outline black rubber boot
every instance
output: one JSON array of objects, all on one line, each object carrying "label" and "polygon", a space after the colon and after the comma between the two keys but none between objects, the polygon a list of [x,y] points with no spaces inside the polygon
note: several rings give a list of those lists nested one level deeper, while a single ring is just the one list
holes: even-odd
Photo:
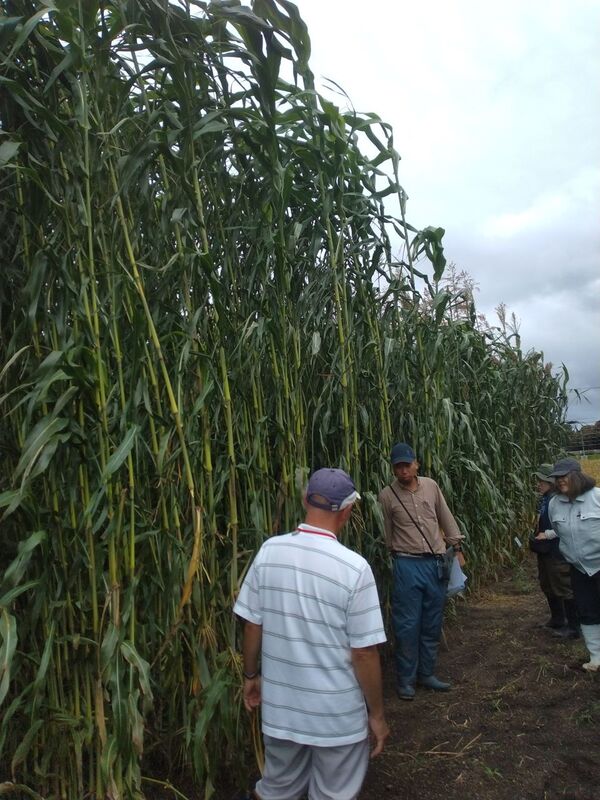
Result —
[{"label": "black rubber boot", "polygon": [[574,599],[567,600],[563,600],[566,617],[566,625],[559,629],[553,630],[553,635],[560,638],[577,639],[581,636],[576,605]]},{"label": "black rubber boot", "polygon": [[551,612],[551,619],[542,627],[557,629],[565,627],[567,623],[567,620],[565,610],[565,601],[561,598],[551,595],[545,595]]},{"label": "black rubber boot", "polygon": [[576,603],[573,599],[563,600],[567,620],[567,624],[572,628],[577,629],[579,628],[579,620]]}]

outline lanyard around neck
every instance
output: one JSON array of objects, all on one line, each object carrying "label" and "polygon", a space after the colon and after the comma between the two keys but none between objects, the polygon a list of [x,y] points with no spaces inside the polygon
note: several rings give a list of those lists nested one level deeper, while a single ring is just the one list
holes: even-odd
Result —
[{"label": "lanyard around neck", "polygon": [[323,536],[327,538],[331,538],[336,540],[337,538],[333,533],[322,530],[314,530],[310,528],[300,525],[296,528],[298,533],[306,533],[310,534]]}]

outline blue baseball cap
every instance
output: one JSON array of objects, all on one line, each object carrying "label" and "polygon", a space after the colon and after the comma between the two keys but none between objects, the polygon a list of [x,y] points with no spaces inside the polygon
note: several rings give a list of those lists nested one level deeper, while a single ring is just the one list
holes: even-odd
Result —
[{"label": "blue baseball cap", "polygon": [[555,463],[549,476],[551,478],[562,477],[573,471],[581,472],[581,466],[579,462],[572,458],[564,458]]},{"label": "blue baseball cap", "polygon": [[306,492],[306,502],[310,505],[328,511],[339,512],[361,498],[351,477],[344,470],[331,468],[323,468],[314,472],[309,480]]},{"label": "blue baseball cap", "polygon": [[411,463],[416,460],[416,455],[412,447],[405,443],[397,443],[392,447],[391,454],[391,461],[392,465],[399,463]]}]

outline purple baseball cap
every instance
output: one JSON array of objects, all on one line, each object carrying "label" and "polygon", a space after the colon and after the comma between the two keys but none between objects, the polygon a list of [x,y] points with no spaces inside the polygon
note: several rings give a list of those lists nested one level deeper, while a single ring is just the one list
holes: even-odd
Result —
[{"label": "purple baseball cap", "polygon": [[347,507],[361,498],[351,477],[344,470],[331,468],[323,468],[314,472],[309,480],[306,492],[306,502],[310,505],[328,511],[337,512]]}]

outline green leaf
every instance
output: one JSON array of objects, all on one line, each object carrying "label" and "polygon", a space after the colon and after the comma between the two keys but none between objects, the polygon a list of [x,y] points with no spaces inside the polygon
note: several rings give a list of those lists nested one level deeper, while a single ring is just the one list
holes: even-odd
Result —
[{"label": "green leaf", "polygon": [[315,331],[312,336],[312,340],[311,347],[312,355],[314,356],[318,354],[321,348],[321,335],[319,331]]},{"label": "green leaf", "polygon": [[16,772],[18,766],[25,761],[41,727],[45,724],[43,719],[37,719],[32,724],[14,752],[11,762],[11,770],[13,774]]},{"label": "green leaf", "polygon": [[16,621],[6,608],[0,608],[0,638],[2,641],[0,647],[0,705],[2,705],[8,691],[10,680],[10,673],[17,642],[17,636]]},{"label": "green leaf", "polygon": [[69,424],[68,420],[63,418],[55,418],[51,416],[47,416],[38,422],[31,431],[24,444],[22,454],[16,467],[14,474],[15,479],[22,477],[21,484],[24,485],[29,475],[33,469],[37,460],[41,455],[46,445],[61,433]]},{"label": "green leaf", "polygon": [[0,146],[0,166],[1,166],[7,163],[17,155],[20,146],[20,142],[10,141],[4,141]]},{"label": "green leaf", "polygon": [[130,721],[131,737],[134,751],[138,757],[143,756],[144,724],[144,719],[139,709],[137,704],[139,696],[139,690],[135,690],[129,693],[127,700],[129,721]]},{"label": "green leaf", "polygon": [[116,451],[112,454],[107,463],[103,475],[105,481],[111,475],[119,469],[131,451],[136,439],[140,427],[134,423],[129,429],[124,439]]},{"label": "green leaf", "polygon": [[203,700],[202,709],[198,717],[194,733],[196,742],[203,741],[216,713],[219,702],[223,699],[231,684],[231,675],[221,668],[213,675],[208,687],[203,696]]},{"label": "green leaf", "polygon": [[[102,778],[105,785],[111,786],[114,781],[114,764],[119,753],[119,746],[117,738],[113,735],[108,737],[107,744],[103,747],[102,752],[100,765]],[[118,792],[114,795],[111,789],[111,795],[115,796],[121,796]]]},{"label": "green leaf", "polygon": [[31,323],[35,321],[37,313],[40,295],[46,275],[47,261],[47,256],[41,249],[35,253],[31,266],[28,280],[24,290],[25,301],[28,303],[28,317]]},{"label": "green leaf", "polygon": [[47,93],[56,80],[60,77],[61,74],[74,66],[78,66],[81,60],[81,55],[78,49],[72,46],[60,63],[54,68],[44,89],[44,92]]},{"label": "green leaf", "polygon": [[137,671],[140,687],[143,693],[148,699],[152,699],[152,692],[150,682],[150,664],[142,658],[130,641],[124,641],[121,645],[120,649],[123,656],[131,665]]},{"label": "green leaf", "polygon": [[20,490],[8,490],[0,493],[0,508],[5,508],[3,507],[9,506],[16,500],[20,499],[21,495]]},{"label": "green leaf", "polygon": [[52,620],[50,624],[49,630],[40,662],[33,684],[33,691],[36,692],[40,691],[44,684],[46,679],[46,675],[52,658],[52,650],[54,642],[54,638],[56,625],[55,620]]},{"label": "green leaf", "polygon": [[23,44],[28,38],[36,26],[44,17],[48,16],[49,8],[53,7],[53,4],[46,2],[46,7],[41,9],[31,16],[25,23],[20,30],[12,47],[7,57],[7,61],[11,61]]},{"label": "green leaf", "polygon": [[35,587],[39,584],[39,580],[35,579],[19,585],[7,591],[0,596],[0,607],[8,607],[13,603],[16,598],[30,589]]},{"label": "green leaf", "polygon": [[5,571],[2,580],[1,588],[5,589],[11,586],[17,586],[24,574],[35,550],[46,538],[46,531],[41,530],[33,532],[28,538],[20,543],[18,549],[18,554]]},{"label": "green leaf", "polygon": [[445,311],[451,298],[450,294],[444,290],[436,293],[433,299],[433,307],[435,315],[436,324],[440,324],[444,316]]},{"label": "green leaf", "polygon": [[44,800],[43,797],[26,785],[10,782],[0,783],[0,796],[13,794],[17,792],[30,798],[33,800]]},{"label": "green leaf", "polygon": [[105,671],[113,659],[120,636],[119,629],[111,622],[108,626],[107,631],[103,639],[100,650],[100,664],[101,672]]}]

